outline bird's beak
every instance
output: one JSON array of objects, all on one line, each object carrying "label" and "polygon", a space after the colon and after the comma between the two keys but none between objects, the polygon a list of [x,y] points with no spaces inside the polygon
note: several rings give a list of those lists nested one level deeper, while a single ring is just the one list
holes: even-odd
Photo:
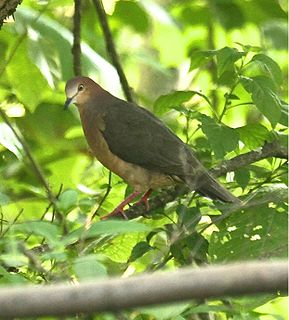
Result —
[{"label": "bird's beak", "polygon": [[67,98],[64,105],[64,106],[65,111],[73,101],[73,98],[75,97],[70,97],[72,98]]}]

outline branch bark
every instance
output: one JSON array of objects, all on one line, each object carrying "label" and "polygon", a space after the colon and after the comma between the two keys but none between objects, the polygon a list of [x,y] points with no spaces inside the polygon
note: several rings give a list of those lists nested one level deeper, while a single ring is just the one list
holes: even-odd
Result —
[{"label": "branch bark", "polygon": [[0,30],[5,20],[8,16],[9,16],[13,14],[16,10],[17,6],[23,1],[21,0],[0,0]]},{"label": "branch bark", "polygon": [[70,315],[78,313],[91,313],[109,311],[117,311],[123,309],[196,299],[203,299],[266,293],[286,292],[288,277],[287,270],[288,266],[286,261],[278,262],[254,262],[204,267],[197,269],[188,268],[170,272],[149,274],[127,278],[114,278],[106,280],[92,281],[75,285],[60,284],[47,286],[29,286],[0,289],[0,317],[4,319],[13,318],[52,315]]},{"label": "branch bark", "polygon": [[73,27],[73,44],[72,49],[73,59],[74,75],[76,76],[80,76],[81,74],[81,46],[80,42],[81,34],[81,0],[74,0],[74,6]]},{"label": "branch bark", "polygon": [[105,10],[104,9],[103,4],[101,0],[93,0],[99,20],[105,39],[107,50],[108,53],[112,61],[112,62],[116,69],[125,95],[127,100],[131,102],[133,102],[133,98],[131,92],[131,90],[124,72],[120,62],[119,56],[118,56],[114,42],[108,22]]}]

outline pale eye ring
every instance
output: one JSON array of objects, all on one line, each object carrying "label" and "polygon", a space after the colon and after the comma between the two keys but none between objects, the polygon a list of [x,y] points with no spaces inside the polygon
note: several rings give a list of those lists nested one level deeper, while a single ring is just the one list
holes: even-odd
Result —
[{"label": "pale eye ring", "polygon": [[84,85],[82,84],[81,83],[78,87],[78,91],[83,91],[84,89]]}]

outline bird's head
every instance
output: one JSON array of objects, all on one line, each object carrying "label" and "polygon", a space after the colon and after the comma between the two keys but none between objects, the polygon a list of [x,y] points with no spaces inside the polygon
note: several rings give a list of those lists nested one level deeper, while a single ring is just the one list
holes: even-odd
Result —
[{"label": "bird's head", "polygon": [[66,101],[64,107],[66,110],[70,104],[74,104],[78,106],[85,105],[91,98],[99,93],[104,90],[101,87],[91,79],[87,77],[84,77],[80,76],[69,80],[66,85],[65,89],[66,97]]}]

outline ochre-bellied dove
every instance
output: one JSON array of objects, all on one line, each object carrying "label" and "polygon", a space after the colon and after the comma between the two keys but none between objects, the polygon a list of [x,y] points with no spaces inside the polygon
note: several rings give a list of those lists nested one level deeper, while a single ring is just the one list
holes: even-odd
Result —
[{"label": "ochre-bellied dove", "polygon": [[139,202],[143,202],[147,205],[147,200],[151,190],[180,183],[184,183],[201,194],[225,202],[238,202],[240,201],[215,180],[200,163],[190,148],[149,111],[132,103],[127,102],[112,95],[88,77],[77,77],[68,81],[65,88],[67,99],[65,104],[66,108],[73,102],[78,108],[83,128],[87,141],[95,157],[107,168],[124,179],[134,190],[110,215],[122,214],[125,206],[143,192],[146,192]]}]

